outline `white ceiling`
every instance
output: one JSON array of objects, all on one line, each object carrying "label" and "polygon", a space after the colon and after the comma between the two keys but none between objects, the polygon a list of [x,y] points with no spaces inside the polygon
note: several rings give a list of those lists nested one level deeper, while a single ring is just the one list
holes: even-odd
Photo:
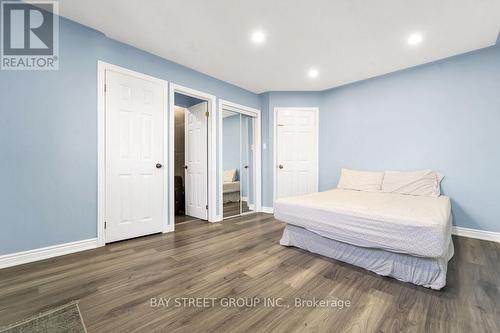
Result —
[{"label": "white ceiling", "polygon": [[[257,93],[268,91],[321,90],[376,76],[495,44],[500,28],[500,0],[301,0],[152,0],[148,1],[128,0],[61,0],[60,5],[61,15],[100,31],[109,37],[136,47]],[[266,43],[258,46],[250,43],[250,33],[257,28],[264,30],[267,35]],[[412,32],[421,32],[424,36],[424,42],[417,47],[407,46],[406,39]],[[307,77],[307,70],[312,66],[319,69],[319,77],[313,80]]]}]

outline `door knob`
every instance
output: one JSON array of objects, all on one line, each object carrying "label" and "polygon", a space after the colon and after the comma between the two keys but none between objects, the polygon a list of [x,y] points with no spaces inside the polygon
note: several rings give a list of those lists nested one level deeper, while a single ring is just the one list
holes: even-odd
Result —
[{"label": "door knob", "polygon": [[188,169],[188,166],[186,165],[183,166],[185,167],[183,168]]},{"label": "door knob", "polygon": [[156,164],[156,168],[160,169],[161,167],[162,169],[162,164],[158,163]]},{"label": "door knob", "polygon": [[279,170],[280,169],[283,169],[284,168],[282,164],[278,165]]},{"label": "door knob", "polygon": [[245,169],[249,169],[247,168],[250,166],[246,165],[244,167]]}]

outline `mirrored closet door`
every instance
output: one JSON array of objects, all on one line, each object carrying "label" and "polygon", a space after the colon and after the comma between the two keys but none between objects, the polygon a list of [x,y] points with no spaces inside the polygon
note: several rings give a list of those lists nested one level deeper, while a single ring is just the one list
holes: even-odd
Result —
[{"label": "mirrored closet door", "polygon": [[252,213],[255,208],[255,180],[254,129],[255,118],[249,115],[240,113],[232,110],[223,110],[222,129],[223,177],[223,217],[226,218]]},{"label": "mirrored closet door", "polygon": [[254,206],[253,194],[254,190],[252,185],[253,183],[253,169],[254,171],[253,162],[253,122],[254,118],[247,115],[240,114],[241,150],[241,164],[240,162],[241,170],[241,213],[253,212]]}]

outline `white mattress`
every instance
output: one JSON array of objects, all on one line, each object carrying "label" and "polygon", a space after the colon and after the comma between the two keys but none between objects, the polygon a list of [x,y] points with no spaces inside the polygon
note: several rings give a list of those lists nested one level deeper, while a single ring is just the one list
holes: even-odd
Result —
[{"label": "white mattress", "polygon": [[238,181],[235,181],[231,182],[224,182],[223,185],[223,193],[238,192],[240,191],[240,182]]},{"label": "white mattress", "polygon": [[279,199],[274,204],[274,214],[277,219],[286,223],[298,226],[325,237],[357,246],[382,249],[388,251],[432,258],[443,257],[448,251],[451,241],[451,207],[449,198],[445,196],[435,197],[412,196],[388,193],[358,191],[334,189],[327,191],[296,197]]},{"label": "white mattress", "polygon": [[442,289],[446,284],[447,265],[453,254],[453,247],[452,242],[443,257],[437,258],[424,258],[403,254],[390,252],[379,249],[374,249],[355,246],[327,238],[321,236],[302,228],[290,225],[287,225],[280,241],[281,245],[298,247],[311,252],[316,253],[361,267],[374,272],[380,275],[393,277],[401,281],[408,282],[434,289]]}]

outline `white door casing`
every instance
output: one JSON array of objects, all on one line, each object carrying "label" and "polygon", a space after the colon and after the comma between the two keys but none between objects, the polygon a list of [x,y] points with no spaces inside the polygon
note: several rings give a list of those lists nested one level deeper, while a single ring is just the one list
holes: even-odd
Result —
[{"label": "white door casing", "polygon": [[106,85],[105,100],[105,217],[106,225],[105,236],[106,242],[110,242],[161,232],[163,224],[164,204],[164,104],[165,93],[162,84],[142,78],[106,69],[105,76]]},{"label": "white door casing", "polygon": [[207,176],[207,102],[203,102],[186,109],[185,122],[185,163],[187,168],[185,170],[185,199],[186,215],[202,219],[207,221],[207,207],[208,203],[207,198],[208,187]]},{"label": "white door casing", "polygon": [[318,108],[275,108],[275,200],[284,197],[301,195],[318,191]]},{"label": "white door casing", "polygon": [[257,213],[262,211],[261,199],[262,197],[262,181],[261,158],[262,154],[261,137],[261,110],[256,109],[221,99],[219,99],[218,112],[218,132],[219,138],[218,143],[219,159],[218,164],[219,180],[218,184],[219,188],[219,211],[221,214],[217,217],[220,222],[223,218],[222,214],[223,210],[223,142],[222,138],[223,124],[223,118],[224,110],[226,110],[248,115],[253,117],[253,156],[252,165],[253,169],[254,195],[254,209]]}]

